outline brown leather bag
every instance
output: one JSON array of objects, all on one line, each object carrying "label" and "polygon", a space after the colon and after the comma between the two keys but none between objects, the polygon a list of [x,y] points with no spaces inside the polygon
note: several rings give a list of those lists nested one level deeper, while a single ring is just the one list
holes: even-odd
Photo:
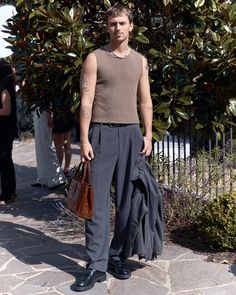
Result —
[{"label": "brown leather bag", "polygon": [[93,215],[94,199],[94,192],[93,187],[91,183],[91,179],[90,162],[86,160],[84,163],[80,163],[74,177],[71,179],[66,199],[66,208],[73,213],[78,217],[86,219],[91,219]]}]

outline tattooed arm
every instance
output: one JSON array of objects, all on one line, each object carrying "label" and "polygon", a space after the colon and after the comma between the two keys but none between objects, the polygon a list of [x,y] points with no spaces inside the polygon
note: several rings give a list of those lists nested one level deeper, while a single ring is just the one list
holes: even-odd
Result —
[{"label": "tattooed arm", "polygon": [[153,110],[152,101],[150,93],[150,89],[148,73],[148,66],[147,61],[143,56],[142,58],[143,66],[143,70],[139,83],[138,88],[138,92],[140,109],[141,117],[144,129],[144,145],[143,149],[141,153],[146,155],[150,155],[152,148],[152,128]]},{"label": "tattooed arm", "polygon": [[83,68],[81,73],[80,84],[81,101],[80,108],[80,134],[81,156],[83,161],[85,159],[90,160],[94,158],[93,150],[88,138],[89,127],[92,115],[92,110],[94,98],[96,82],[97,68],[96,56],[92,53],[87,56],[87,57],[84,63]]}]

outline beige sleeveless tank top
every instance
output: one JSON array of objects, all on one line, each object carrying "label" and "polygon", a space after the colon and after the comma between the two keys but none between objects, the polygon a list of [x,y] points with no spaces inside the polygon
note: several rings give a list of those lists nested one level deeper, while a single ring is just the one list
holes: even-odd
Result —
[{"label": "beige sleeveless tank top", "polygon": [[129,55],[125,58],[116,58],[104,48],[101,48],[94,51],[97,61],[97,79],[93,109],[92,114],[92,122],[113,123],[139,123],[139,120],[137,110],[137,93],[138,85],[142,72],[142,56],[131,48]]}]

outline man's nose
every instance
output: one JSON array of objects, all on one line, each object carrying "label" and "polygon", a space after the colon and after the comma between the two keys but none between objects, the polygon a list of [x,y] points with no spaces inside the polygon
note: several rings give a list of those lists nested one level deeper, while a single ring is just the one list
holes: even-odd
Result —
[{"label": "man's nose", "polygon": [[116,30],[119,30],[120,29],[120,25],[118,23],[116,26]]}]

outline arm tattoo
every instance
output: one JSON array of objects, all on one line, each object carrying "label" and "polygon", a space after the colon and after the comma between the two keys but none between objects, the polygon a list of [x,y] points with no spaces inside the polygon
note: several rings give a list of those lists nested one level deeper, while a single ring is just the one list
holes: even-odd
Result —
[{"label": "arm tattoo", "polygon": [[83,117],[87,119],[91,119],[91,108],[87,106],[86,106],[82,108],[81,111]]},{"label": "arm tattoo", "polygon": [[84,74],[82,73],[80,81],[81,89],[86,92],[87,91],[89,91],[88,82],[88,80]]}]

